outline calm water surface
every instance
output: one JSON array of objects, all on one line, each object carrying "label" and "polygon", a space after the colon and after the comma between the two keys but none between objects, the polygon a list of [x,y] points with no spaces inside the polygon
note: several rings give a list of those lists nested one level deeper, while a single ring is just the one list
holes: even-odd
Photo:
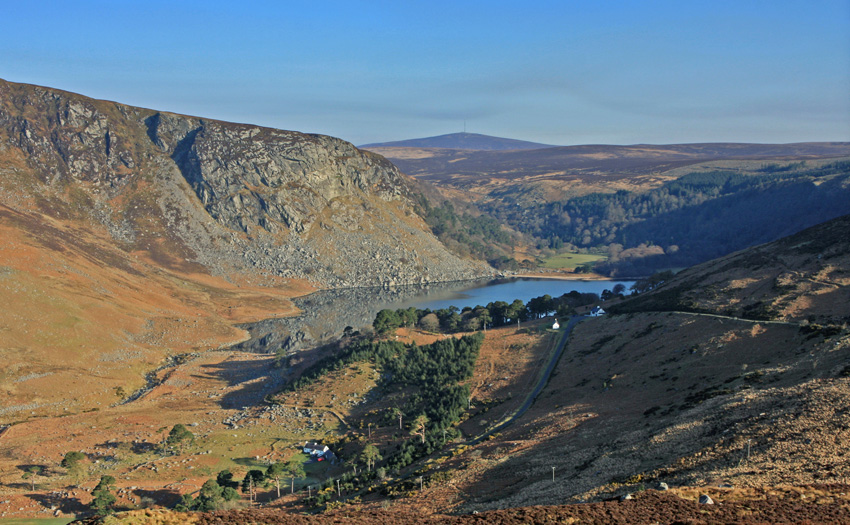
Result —
[{"label": "calm water surface", "polygon": [[421,286],[406,286],[390,288],[365,288],[321,291],[293,300],[302,312],[299,316],[261,321],[242,326],[252,334],[249,340],[232,348],[239,350],[262,352],[273,352],[280,348],[296,350],[315,347],[323,342],[338,339],[347,325],[357,329],[371,325],[378,311],[385,308],[395,309],[412,307],[435,310],[453,305],[461,309],[467,306],[472,307],[498,301],[511,302],[517,298],[526,303],[532,298],[548,294],[554,298],[574,290],[599,294],[605,289],[611,289],[619,282],[630,288],[634,281],[589,281],[517,278],[457,283],[438,283]]},{"label": "calm water surface", "polygon": [[452,306],[456,306],[461,309],[467,306],[472,307],[479,305],[486,306],[489,302],[502,301],[510,303],[517,298],[526,303],[532,298],[547,295],[558,297],[574,290],[583,293],[592,293],[601,294],[604,289],[611,290],[617,284],[622,283],[627,289],[633,285],[635,281],[591,280],[572,280],[525,278],[514,279],[501,279],[484,282],[462,284],[453,289],[429,290],[400,303],[388,304],[385,308],[407,308],[412,306],[421,309],[435,310]]}]

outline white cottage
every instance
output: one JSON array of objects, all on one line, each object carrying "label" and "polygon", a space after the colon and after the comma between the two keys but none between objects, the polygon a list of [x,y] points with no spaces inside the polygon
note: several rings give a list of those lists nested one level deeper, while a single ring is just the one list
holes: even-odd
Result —
[{"label": "white cottage", "polygon": [[552,326],[553,331],[554,330],[558,330],[560,327],[560,325],[556,319]]},{"label": "white cottage", "polygon": [[325,445],[320,444],[315,442],[306,442],[303,448],[304,452],[313,456],[322,456],[329,452],[329,448]]},{"label": "white cottage", "polygon": [[589,315],[592,317],[599,317],[605,315],[606,313],[600,306],[596,306],[591,310]]}]

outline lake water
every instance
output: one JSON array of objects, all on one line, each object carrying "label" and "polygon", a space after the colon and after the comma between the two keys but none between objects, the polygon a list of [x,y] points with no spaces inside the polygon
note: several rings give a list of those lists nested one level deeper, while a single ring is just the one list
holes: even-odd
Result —
[{"label": "lake water", "polygon": [[542,296],[547,294],[554,298],[575,290],[582,293],[593,293],[600,295],[604,289],[611,290],[617,284],[623,284],[628,290],[635,281],[542,279],[534,278],[516,278],[514,279],[501,279],[462,285],[454,289],[446,290],[428,291],[404,301],[400,304],[386,306],[390,308],[407,308],[413,306],[420,309],[436,310],[452,306],[456,306],[461,309],[465,307],[486,306],[489,302],[502,301],[510,303],[517,298],[526,303],[533,298]]},{"label": "lake water", "polygon": [[526,303],[532,298],[547,295],[558,297],[573,290],[600,294],[605,289],[611,289],[619,282],[630,288],[634,281],[614,281],[606,280],[590,281],[517,278],[468,282],[440,283],[418,286],[407,286],[388,288],[358,288],[321,291],[293,300],[302,312],[299,316],[261,321],[243,326],[252,334],[249,340],[232,348],[241,350],[259,352],[273,352],[280,348],[295,350],[312,348],[323,342],[338,339],[348,325],[357,330],[370,325],[379,310],[386,308],[395,309],[412,307],[435,310],[453,305],[459,307],[482,305],[497,301],[511,302],[516,298]]}]

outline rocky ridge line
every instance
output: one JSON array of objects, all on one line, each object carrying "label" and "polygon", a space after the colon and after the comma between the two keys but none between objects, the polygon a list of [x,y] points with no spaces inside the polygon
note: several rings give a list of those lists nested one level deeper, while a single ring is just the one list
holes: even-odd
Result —
[{"label": "rocky ridge line", "polygon": [[76,219],[103,230],[127,252],[142,251],[164,266],[197,269],[198,264],[216,275],[242,274],[307,279],[322,288],[396,285],[471,279],[491,272],[487,266],[456,258],[434,237],[414,210],[415,186],[387,160],[335,138],[178,115],[92,99],[61,91],[0,80],[0,163],[6,176],[0,183],[0,201],[16,209],[34,210],[56,217]]}]

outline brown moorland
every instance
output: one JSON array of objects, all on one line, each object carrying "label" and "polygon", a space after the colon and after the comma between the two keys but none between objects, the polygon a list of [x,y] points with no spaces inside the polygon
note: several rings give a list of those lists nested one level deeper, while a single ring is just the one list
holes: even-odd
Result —
[{"label": "brown moorland", "polygon": [[703,144],[644,145],[619,146],[615,145],[585,145],[509,151],[479,151],[438,148],[376,147],[369,149],[393,161],[405,173],[439,185],[467,189],[479,194],[491,194],[494,189],[509,186],[526,191],[534,187],[557,189],[558,198],[581,195],[594,191],[613,192],[619,189],[636,190],[649,189],[677,176],[682,169],[704,164],[703,169],[723,169],[763,163],[767,161],[812,160],[850,156],[850,143],[746,144],[707,143]]}]

